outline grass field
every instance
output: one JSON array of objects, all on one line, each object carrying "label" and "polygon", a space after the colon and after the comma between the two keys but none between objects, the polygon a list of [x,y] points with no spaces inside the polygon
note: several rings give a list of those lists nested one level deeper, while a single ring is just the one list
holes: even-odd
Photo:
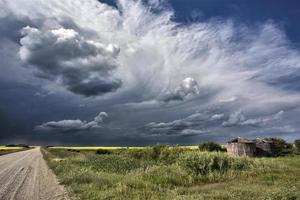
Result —
[{"label": "grass field", "polygon": [[300,156],[271,158],[247,158],[233,157],[229,156],[225,153],[214,153],[202,152],[185,148],[154,148],[132,149],[116,149],[109,151],[99,151],[97,155],[94,151],[79,151],[81,152],[52,149],[42,149],[43,154],[49,165],[58,176],[62,184],[64,184],[70,192],[71,196],[82,199],[139,199],[143,200],[151,199],[155,200],[162,199],[176,199],[180,200],[197,199],[221,199],[280,200],[300,200]]}]

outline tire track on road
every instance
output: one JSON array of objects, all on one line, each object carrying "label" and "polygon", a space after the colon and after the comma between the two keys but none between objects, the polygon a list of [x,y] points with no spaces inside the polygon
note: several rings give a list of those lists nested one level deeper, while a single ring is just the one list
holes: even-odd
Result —
[{"label": "tire track on road", "polygon": [[57,178],[53,173],[48,167],[40,152],[40,148],[9,154],[4,157],[0,157],[0,200],[42,200],[46,199],[53,200],[65,200],[69,199],[67,194],[62,186],[58,182]]}]

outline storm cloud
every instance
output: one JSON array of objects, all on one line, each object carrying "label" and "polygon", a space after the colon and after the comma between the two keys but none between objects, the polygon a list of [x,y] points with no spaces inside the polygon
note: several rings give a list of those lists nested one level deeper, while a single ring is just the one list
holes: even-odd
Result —
[{"label": "storm cloud", "polygon": [[91,40],[86,39],[73,29],[66,29],[62,28],[44,31],[28,26],[22,29],[22,33],[23,37],[20,40],[21,47],[19,52],[21,60],[27,64],[35,66],[37,70],[36,74],[40,77],[57,83],[74,93],[86,96],[94,96],[103,94],[114,91],[121,86],[121,81],[112,75],[113,70],[118,67],[118,65],[115,59],[119,51],[118,47],[112,44],[107,45]]},{"label": "storm cloud", "polygon": [[[35,133],[44,132],[78,132],[83,133],[103,127],[104,114],[88,122],[81,119],[93,119],[96,110],[104,110],[109,113],[111,126],[103,133],[108,141],[113,133],[123,140],[144,140],[148,134],[158,138],[179,137],[199,138],[204,135],[208,138],[215,133],[215,137],[223,138],[249,134],[255,135],[255,131],[263,133],[264,129],[270,135],[280,129],[274,127],[286,127],[286,136],[291,137],[300,127],[298,118],[300,111],[299,79],[300,75],[300,52],[278,20],[263,20],[250,25],[231,16],[206,18],[206,14],[200,10],[202,20],[183,22],[178,19],[177,10],[172,8],[172,2],[156,0],[146,1],[117,0],[114,5],[95,0],[24,0],[0,1],[0,21],[5,25],[0,28],[0,42],[3,47],[0,51],[1,82],[0,113],[4,119],[12,119],[5,137],[9,137],[10,132],[24,128],[30,133],[34,129]],[[19,85],[31,87],[30,93]],[[93,137],[85,141],[94,141]],[[49,134],[49,139],[56,134]]]}]

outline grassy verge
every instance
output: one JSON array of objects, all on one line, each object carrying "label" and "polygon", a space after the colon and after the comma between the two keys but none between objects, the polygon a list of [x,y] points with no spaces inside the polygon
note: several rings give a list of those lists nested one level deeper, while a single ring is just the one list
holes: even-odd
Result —
[{"label": "grassy verge", "polygon": [[300,199],[300,157],[258,158],[245,158],[231,157],[224,153],[211,153],[188,150],[163,148],[146,148],[137,150],[126,150],[98,151],[98,155],[93,151],[80,151],[80,152],[61,150],[42,150],[43,154],[49,165],[58,176],[62,184],[66,185],[72,195],[84,199],[156,199],[225,199],[252,199],[258,200],[277,199],[296,200]]},{"label": "grassy verge", "polygon": [[28,148],[18,147],[12,147],[0,146],[0,156],[3,155],[10,154],[8,153],[13,153],[21,151],[28,150]]},{"label": "grassy verge", "polygon": [[22,147],[10,147],[4,146],[0,146],[0,150],[20,150],[24,148]]},{"label": "grassy verge", "polygon": [[15,149],[13,150],[0,150],[0,156],[5,155],[11,153],[13,153],[18,152],[23,150],[21,149],[17,149],[19,150]]}]

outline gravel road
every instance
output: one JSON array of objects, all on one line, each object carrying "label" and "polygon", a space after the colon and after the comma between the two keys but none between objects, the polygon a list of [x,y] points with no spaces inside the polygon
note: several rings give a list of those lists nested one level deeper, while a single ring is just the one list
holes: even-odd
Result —
[{"label": "gravel road", "polygon": [[35,148],[35,149],[23,151],[15,153],[8,154],[0,157],[0,199],[3,200],[61,200],[68,199],[67,194],[62,186],[58,182],[57,178],[53,173],[48,167],[40,151],[40,148]]}]

